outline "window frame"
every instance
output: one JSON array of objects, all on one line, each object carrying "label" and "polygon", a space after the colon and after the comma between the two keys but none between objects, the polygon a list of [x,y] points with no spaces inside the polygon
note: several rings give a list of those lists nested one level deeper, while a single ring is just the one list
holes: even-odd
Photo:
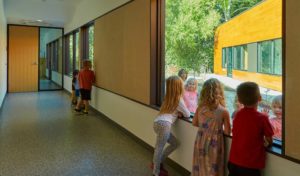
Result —
[{"label": "window frame", "polygon": [[[283,46],[282,39],[283,38],[278,38],[274,39],[262,41],[257,42],[257,73],[265,74],[270,75],[279,76],[283,76],[283,47],[281,47],[281,60],[282,64],[281,68],[282,68],[281,74],[279,74],[275,73],[275,51],[276,53],[275,45],[275,41],[280,40],[281,40],[281,46]],[[272,68],[271,73],[269,72],[263,72],[261,69],[262,65],[261,67],[260,62],[262,62],[261,57],[261,44],[265,42],[271,42],[271,59],[270,63],[272,64]]]}]

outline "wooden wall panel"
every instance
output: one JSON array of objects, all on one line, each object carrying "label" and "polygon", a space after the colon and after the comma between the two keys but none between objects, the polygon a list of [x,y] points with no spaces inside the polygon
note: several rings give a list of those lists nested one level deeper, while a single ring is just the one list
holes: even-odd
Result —
[{"label": "wooden wall panel", "polygon": [[96,76],[96,85],[103,88],[149,105],[150,97],[150,1],[140,0],[136,0],[110,13],[96,20],[95,24],[94,55],[94,61]]},{"label": "wooden wall panel", "polygon": [[[222,69],[222,48],[230,46],[234,46],[272,39],[281,38],[282,36],[282,0],[267,0],[263,2],[243,13],[235,17],[229,21],[218,27],[215,34],[215,39],[214,62],[214,72],[218,74],[227,75],[226,69]],[[248,74],[251,76],[252,72]]]},{"label": "wooden wall panel", "polygon": [[15,26],[9,26],[9,69],[9,92],[19,92],[38,91],[38,64],[39,32],[39,27]]},{"label": "wooden wall panel", "polygon": [[286,66],[286,76],[285,80],[286,84],[285,98],[286,102],[285,107],[285,122],[284,126],[285,132],[285,153],[289,156],[300,160],[300,113],[299,109],[300,103],[300,96],[299,92],[300,88],[300,79],[299,81],[300,69],[300,22],[299,23],[300,16],[300,0],[286,0],[286,26],[285,30],[286,34],[286,58],[285,62]]}]

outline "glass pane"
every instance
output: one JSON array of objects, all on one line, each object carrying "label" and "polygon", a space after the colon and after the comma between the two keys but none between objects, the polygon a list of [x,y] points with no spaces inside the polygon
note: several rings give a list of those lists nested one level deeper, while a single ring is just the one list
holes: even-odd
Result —
[{"label": "glass pane", "polygon": [[[280,76],[282,72],[282,61],[281,40],[270,39],[270,31],[281,33],[281,28],[273,28],[277,24],[281,24],[280,18],[271,18],[274,13],[279,13],[282,9],[281,5],[276,4],[271,8],[265,8],[265,4],[262,0],[240,1],[215,1],[193,0],[165,0],[165,6],[164,33],[164,62],[165,79],[172,75],[181,75],[185,85],[185,92],[196,92],[199,96],[205,81],[211,78],[217,78],[224,86],[224,98],[226,102],[226,107],[230,113],[233,119],[234,113],[242,107],[237,101],[236,89],[238,85],[246,81],[256,82],[259,86],[263,100],[257,109],[260,111],[266,110],[269,114],[270,118],[274,118],[274,108],[272,108],[272,103],[275,98],[282,95],[282,80]],[[265,24],[267,20],[273,25],[268,25],[265,30],[259,28],[256,24]],[[188,81],[192,79],[196,79],[198,85],[192,89],[189,85],[196,84]],[[244,10],[248,11],[237,18],[233,18]],[[250,24],[242,29],[236,26],[245,26],[245,24]],[[262,33],[253,33],[253,31],[262,31],[266,31]],[[164,94],[165,89],[160,92]],[[182,74],[182,70],[187,71]]]},{"label": "glass pane", "polygon": [[226,55],[226,50],[224,47],[222,50],[222,67],[225,68],[226,68],[227,64],[227,63],[226,60],[227,62]]},{"label": "glass pane", "polygon": [[259,43],[259,51],[258,56],[259,54],[259,60],[258,71],[262,73],[268,73],[272,74],[273,72],[272,52],[272,41],[265,41],[267,42],[263,42]]},{"label": "glass pane", "polygon": [[39,50],[40,52],[39,57],[40,61],[39,68],[40,66],[39,81],[39,89],[42,90],[46,90],[61,89],[62,87],[62,76],[63,78],[62,71],[62,57],[60,57],[59,53],[62,49],[62,45],[59,45],[58,39],[62,37],[62,29],[52,28],[40,28],[40,46]]},{"label": "glass pane", "polygon": [[280,39],[276,40],[274,42],[275,49],[274,49],[275,51],[274,58],[275,56],[274,61],[274,74],[282,75],[282,40]]},{"label": "glass pane", "polygon": [[79,70],[80,68],[80,64],[79,49],[79,32],[76,32],[76,37],[75,35],[76,41],[76,50],[75,54],[76,52],[75,61],[75,69]]},{"label": "glass pane", "polygon": [[93,64],[94,54],[94,26],[90,26],[88,30],[89,36],[89,58],[92,62]]},{"label": "glass pane", "polygon": [[73,69],[73,35],[70,35],[69,38],[69,59],[68,57],[69,61],[69,73],[67,74],[72,75]]}]

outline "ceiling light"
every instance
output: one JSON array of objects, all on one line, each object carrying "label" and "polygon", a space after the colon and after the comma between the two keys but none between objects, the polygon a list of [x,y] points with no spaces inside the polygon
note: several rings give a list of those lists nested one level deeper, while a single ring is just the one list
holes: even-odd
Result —
[{"label": "ceiling light", "polygon": [[35,21],[39,22],[43,22],[43,20],[39,20],[41,19]]}]

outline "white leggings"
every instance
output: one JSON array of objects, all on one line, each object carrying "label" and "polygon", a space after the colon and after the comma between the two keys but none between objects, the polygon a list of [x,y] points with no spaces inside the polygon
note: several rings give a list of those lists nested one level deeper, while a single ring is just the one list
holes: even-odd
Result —
[{"label": "white leggings", "polygon": [[[164,121],[156,121],[158,122],[154,122],[154,130],[157,135],[155,148],[153,160],[154,165],[153,172],[154,176],[159,175],[160,171],[160,164],[175,150],[178,146],[178,142],[175,136],[171,133],[171,129],[172,125],[170,122]],[[163,150],[167,142],[170,144],[170,145]]]}]

